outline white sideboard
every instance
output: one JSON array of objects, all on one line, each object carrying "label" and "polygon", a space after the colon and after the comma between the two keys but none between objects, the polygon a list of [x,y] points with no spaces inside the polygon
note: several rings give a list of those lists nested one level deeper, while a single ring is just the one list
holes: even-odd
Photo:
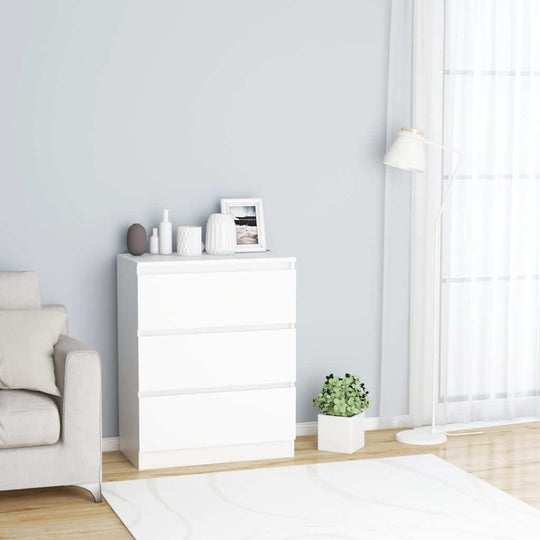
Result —
[{"label": "white sideboard", "polygon": [[294,456],[296,353],[295,333],[296,311],[296,259],[288,257],[279,257],[269,252],[220,257],[204,256],[190,258],[154,255],[132,256],[125,253],[117,257],[120,449],[137,468],[143,469]]}]

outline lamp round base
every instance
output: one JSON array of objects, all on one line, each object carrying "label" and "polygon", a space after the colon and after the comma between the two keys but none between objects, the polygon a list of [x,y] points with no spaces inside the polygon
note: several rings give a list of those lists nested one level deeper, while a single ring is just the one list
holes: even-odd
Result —
[{"label": "lamp round base", "polygon": [[446,434],[442,432],[438,433],[433,433],[431,429],[427,430],[418,429],[412,430],[399,431],[396,435],[396,440],[402,443],[412,445],[437,445],[445,443],[447,440]]}]

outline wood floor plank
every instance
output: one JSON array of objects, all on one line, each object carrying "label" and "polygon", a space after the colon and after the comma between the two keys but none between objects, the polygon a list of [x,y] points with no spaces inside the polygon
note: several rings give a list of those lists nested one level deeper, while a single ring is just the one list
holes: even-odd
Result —
[{"label": "wood floor plank", "polygon": [[[398,443],[394,437],[396,430],[373,431],[366,433],[366,447],[354,454],[347,455],[317,452],[315,436],[299,437],[296,442],[296,453],[295,458],[141,471],[137,471],[120,452],[105,453],[103,457],[103,471],[104,481],[111,481],[234,470],[387,457],[428,453],[434,454],[460,467],[499,488],[540,509],[540,422],[485,429],[482,435],[451,436],[446,444],[440,447],[412,447]],[[88,492],[76,487],[48,488],[0,492],[0,539],[19,538],[40,540],[45,538],[62,539],[90,538],[103,539],[115,539],[132,538],[106,502],[95,504]]]}]

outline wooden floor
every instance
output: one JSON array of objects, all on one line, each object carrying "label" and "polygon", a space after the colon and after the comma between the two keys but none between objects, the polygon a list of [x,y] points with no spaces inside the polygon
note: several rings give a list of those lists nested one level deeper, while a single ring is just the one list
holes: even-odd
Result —
[{"label": "wooden floor", "polygon": [[[355,454],[345,455],[317,452],[315,436],[300,437],[296,442],[296,457],[288,459],[166,469],[139,472],[118,452],[105,453],[103,463],[104,481],[120,480],[254,468],[397,456],[424,453],[432,453],[470,472],[503,490],[540,509],[540,422],[486,429],[483,434],[460,437],[449,437],[448,443],[440,447],[409,447],[394,441],[395,430],[373,431],[366,433],[366,447]],[[60,487],[6,492],[0,492],[0,538],[26,538],[30,539],[57,538],[132,538],[106,502],[94,504],[89,493],[79,488],[71,487]]]}]

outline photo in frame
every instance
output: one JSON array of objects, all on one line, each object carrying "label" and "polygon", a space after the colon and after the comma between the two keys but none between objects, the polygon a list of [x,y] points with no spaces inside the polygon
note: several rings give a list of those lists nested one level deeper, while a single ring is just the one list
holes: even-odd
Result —
[{"label": "photo in frame", "polygon": [[258,252],[267,250],[262,199],[254,198],[244,198],[240,199],[221,199],[221,212],[232,215],[235,222],[237,247],[236,252]]}]

